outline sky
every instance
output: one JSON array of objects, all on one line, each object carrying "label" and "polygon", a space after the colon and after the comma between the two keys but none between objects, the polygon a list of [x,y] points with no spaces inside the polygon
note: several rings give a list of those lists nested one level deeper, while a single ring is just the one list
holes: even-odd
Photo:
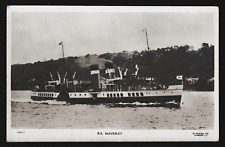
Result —
[{"label": "sky", "polygon": [[148,40],[150,48],[154,50],[154,49],[178,45],[189,45],[196,49],[200,48],[201,44],[205,42],[214,45],[215,43],[215,13],[209,12],[181,12],[173,12],[169,13],[165,12],[12,12],[11,17],[11,32],[10,36],[11,42],[11,64],[16,64],[33,63],[39,61],[62,58],[62,46],[58,45],[63,40],[65,57],[74,56],[80,56],[88,54],[100,54],[110,52],[133,51],[135,50],[140,51],[147,49],[145,32],[140,30],[142,30],[146,28],[148,33]]}]

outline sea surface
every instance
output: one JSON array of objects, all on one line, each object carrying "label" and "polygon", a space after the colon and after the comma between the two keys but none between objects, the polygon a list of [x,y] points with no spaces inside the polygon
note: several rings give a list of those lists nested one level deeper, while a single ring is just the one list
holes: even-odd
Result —
[{"label": "sea surface", "polygon": [[11,117],[12,127],[17,128],[72,128],[97,129],[95,128],[140,129],[166,129],[185,130],[214,129],[214,92],[183,91],[180,107],[157,107],[151,103],[141,103],[137,102],[131,103],[95,104],[97,105],[83,104],[67,104],[66,102],[53,100],[43,101],[33,101],[30,97],[31,91],[12,91],[11,94]]}]

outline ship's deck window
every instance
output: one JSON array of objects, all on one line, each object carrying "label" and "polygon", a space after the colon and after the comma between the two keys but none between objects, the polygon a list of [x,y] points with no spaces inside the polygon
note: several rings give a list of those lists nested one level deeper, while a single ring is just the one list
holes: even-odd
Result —
[{"label": "ship's deck window", "polygon": [[104,97],[104,94],[103,95]]},{"label": "ship's deck window", "polygon": [[156,93],[157,95],[157,92]]},{"label": "ship's deck window", "polygon": [[128,94],[129,98],[131,95],[129,92]]},{"label": "ship's deck window", "polygon": [[107,97],[109,97],[109,94],[107,94]]},{"label": "ship's deck window", "polygon": [[87,95],[85,94],[84,94],[85,96]]},{"label": "ship's deck window", "polygon": [[135,93],[132,93],[132,96],[135,96]]},{"label": "ship's deck window", "polygon": [[140,95],[143,96],[144,96],[143,92],[141,92]]},{"label": "ship's deck window", "polygon": [[110,97],[112,97],[112,94],[110,94]]},{"label": "ship's deck window", "polygon": [[117,93],[117,97],[119,97],[119,93]]},{"label": "ship's deck window", "polygon": [[72,94],[69,95],[72,96]]},{"label": "ship's deck window", "polygon": [[115,98],[116,96],[115,92],[114,94],[113,94]]},{"label": "ship's deck window", "polygon": [[120,93],[120,96],[123,97],[123,93]]},{"label": "ship's deck window", "polygon": [[74,94],[75,96],[77,95],[75,94]]},{"label": "ship's deck window", "polygon": [[139,93],[136,93],[136,96],[139,96]]},{"label": "ship's deck window", "polygon": [[81,94],[78,95],[81,96]]}]

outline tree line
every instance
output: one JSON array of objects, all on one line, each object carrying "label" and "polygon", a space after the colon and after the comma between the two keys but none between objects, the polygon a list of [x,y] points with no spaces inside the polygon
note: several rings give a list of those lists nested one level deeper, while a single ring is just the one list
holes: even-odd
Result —
[{"label": "tree line", "polygon": [[[213,90],[214,82],[208,80],[214,77],[214,46],[207,43],[202,43],[202,47],[197,50],[193,50],[189,45],[167,47],[149,51],[145,50],[140,52],[136,51],[130,52],[124,51],[117,53],[106,53],[98,55],[87,55],[81,58],[86,58],[88,62],[89,56],[94,56],[102,62],[102,59],[113,62],[114,68],[120,67],[122,71],[125,71],[127,67],[129,73],[133,72],[135,65],[139,65],[139,71],[138,75],[141,77],[153,77],[157,80],[162,83],[172,83],[174,79],[177,75],[183,75],[184,81],[184,88],[192,90]],[[39,61],[34,63],[20,64],[16,64],[11,66],[11,86],[12,90],[32,89],[35,80],[36,84],[42,85],[46,84],[49,79],[50,81],[50,71],[52,75],[54,80],[59,78],[57,76],[57,70],[62,77],[64,72],[67,71],[67,77],[71,80],[74,73],[76,70],[76,80],[90,80],[90,71],[89,67],[84,67],[80,66],[78,61],[81,57],[73,56],[65,58],[65,65],[62,58],[56,60],[52,60],[41,62]],[[199,79],[196,83],[192,84],[185,80],[186,77],[198,77]],[[101,74],[104,75],[104,68],[101,69]],[[118,75],[118,71],[116,74]]]}]

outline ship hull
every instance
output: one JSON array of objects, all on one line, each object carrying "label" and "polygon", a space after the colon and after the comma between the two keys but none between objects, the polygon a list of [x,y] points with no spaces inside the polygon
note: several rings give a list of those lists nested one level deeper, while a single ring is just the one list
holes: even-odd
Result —
[{"label": "ship hull", "polygon": [[154,103],[165,104],[169,102],[173,102],[177,104],[180,104],[181,99],[181,95],[177,96],[159,96],[141,97],[132,97],[114,98],[95,98],[97,99],[89,98],[78,98],[68,99],[67,101],[71,103],[85,104],[88,103],[121,103],[119,102],[126,103],[131,103],[135,102],[146,103]]},{"label": "ship hull", "polygon": [[[64,100],[70,103],[85,104],[107,103],[121,103],[119,102],[126,103],[131,103],[135,102],[146,103],[152,103],[165,104],[171,102],[180,105],[182,94],[182,90],[150,90],[148,91],[108,91],[102,92],[104,91],[98,92],[69,92],[67,97]],[[60,94],[61,93],[47,92],[32,92],[31,98],[34,100],[53,100],[55,99],[59,100]]]}]

